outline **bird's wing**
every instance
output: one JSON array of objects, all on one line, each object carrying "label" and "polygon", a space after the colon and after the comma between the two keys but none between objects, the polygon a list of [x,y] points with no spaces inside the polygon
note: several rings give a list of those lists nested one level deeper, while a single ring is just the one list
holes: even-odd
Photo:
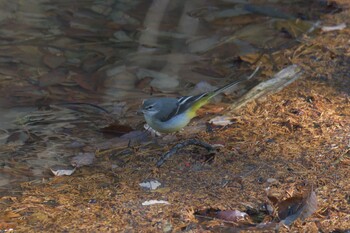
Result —
[{"label": "bird's wing", "polygon": [[207,93],[208,92],[193,96],[186,96],[178,98],[178,102],[179,106],[177,111],[176,114],[180,114],[182,113],[194,105],[198,101],[209,94]]},{"label": "bird's wing", "polygon": [[208,93],[203,93],[198,95],[192,96],[186,96],[180,97],[177,99],[176,108],[174,108],[166,114],[162,114],[164,115],[161,117],[160,116],[161,121],[165,122],[167,121],[176,115],[182,114],[183,113],[194,105],[199,100],[208,95]]},{"label": "bird's wing", "polygon": [[[163,106],[162,107],[163,110],[159,113],[158,113],[157,117],[160,121],[165,122],[177,115],[183,113],[187,110],[200,99],[205,95],[208,93],[204,93],[199,95],[193,96],[185,96],[177,98],[163,98],[162,101]],[[174,106],[170,108],[169,107],[169,106]]]},{"label": "bird's wing", "polygon": [[172,118],[176,113],[178,111],[179,107],[178,99],[176,98],[162,98],[162,107],[161,105],[162,111],[158,113],[157,114],[156,118],[163,122],[165,122]]}]

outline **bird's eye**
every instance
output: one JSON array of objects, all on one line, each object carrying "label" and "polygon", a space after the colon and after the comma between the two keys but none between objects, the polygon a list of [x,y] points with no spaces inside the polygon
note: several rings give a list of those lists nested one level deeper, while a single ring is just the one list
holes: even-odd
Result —
[{"label": "bird's eye", "polygon": [[149,110],[153,109],[153,108],[152,104],[151,106],[147,106],[146,109]]}]

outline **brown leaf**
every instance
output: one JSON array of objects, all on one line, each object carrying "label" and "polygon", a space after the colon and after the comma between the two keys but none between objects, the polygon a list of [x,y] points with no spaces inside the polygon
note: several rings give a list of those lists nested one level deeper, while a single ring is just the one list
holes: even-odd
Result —
[{"label": "brown leaf", "polygon": [[269,192],[267,196],[269,200],[273,205],[276,205],[278,202],[279,201],[278,198],[272,195],[269,195]]},{"label": "brown leaf", "polygon": [[219,211],[217,214],[217,218],[228,221],[232,221],[235,222],[244,219],[247,215],[248,217],[247,213],[239,211],[240,210],[226,210],[224,211]]},{"label": "brown leaf", "polygon": [[64,56],[57,56],[52,54],[48,54],[44,56],[43,59],[44,64],[48,66],[49,68],[54,69],[62,65],[66,60]]},{"label": "brown leaf", "polygon": [[75,74],[71,76],[71,79],[76,82],[79,86],[85,89],[94,91],[96,90],[96,86],[94,82],[91,82],[91,78],[90,75],[79,74]]},{"label": "brown leaf", "polygon": [[92,74],[87,74],[82,71],[80,72],[82,73],[74,74],[70,78],[74,81],[81,87],[87,90],[93,91],[97,91],[99,88],[99,87],[103,85],[104,77],[105,76],[101,73],[103,72],[96,72]]},{"label": "brown leaf", "polygon": [[55,69],[39,77],[39,86],[41,87],[45,87],[62,83],[66,80],[67,72],[66,70],[62,69]]},{"label": "brown leaf", "polygon": [[300,218],[303,220],[308,217],[312,215],[313,213],[317,211],[318,202],[317,201],[317,197],[314,191],[313,191],[311,187],[310,189],[306,194],[304,197],[303,204],[304,207],[301,213],[300,214]]},{"label": "brown leaf", "polygon": [[104,56],[100,54],[92,54],[83,60],[82,69],[87,72],[90,73],[97,71],[100,68],[104,65],[106,64],[106,60],[105,56]]},{"label": "brown leaf", "polygon": [[0,68],[0,74],[2,74],[8,76],[17,76],[18,74],[18,66],[14,64],[8,64],[4,65],[1,65]]},{"label": "brown leaf", "polygon": [[131,126],[116,124],[118,123],[112,123],[112,124],[108,126],[101,129],[100,130],[104,133],[108,133],[113,134],[117,136],[121,136],[134,130],[130,127]]},{"label": "brown leaf", "polygon": [[141,89],[144,89],[146,87],[148,87],[150,83],[153,79],[152,77],[145,77],[141,79],[136,82],[135,87],[135,88],[143,90]]},{"label": "brown leaf", "polygon": [[12,133],[7,139],[7,143],[23,145],[24,143],[28,141],[29,137],[30,137],[27,132],[23,131],[19,131]]},{"label": "brown leaf", "polygon": [[288,33],[291,37],[296,38],[307,32],[313,25],[310,22],[302,20],[297,20],[293,19],[291,20],[277,20],[275,23],[275,25],[276,29],[282,31],[282,30]]},{"label": "brown leaf", "polygon": [[298,212],[302,206],[303,197],[301,196],[294,196],[278,203],[277,206],[278,213],[278,217],[282,220],[286,219],[287,217],[292,215]]},{"label": "brown leaf", "polygon": [[30,66],[40,67],[42,54],[40,50],[39,50],[37,46],[25,45],[19,45],[21,46],[17,46],[17,47],[20,51],[18,55],[17,56],[18,59],[25,64],[32,65]]},{"label": "brown leaf", "polygon": [[90,152],[81,153],[83,152],[80,153],[72,158],[71,161],[71,165],[78,168],[83,166],[92,165],[95,159],[95,154]]},{"label": "brown leaf", "polygon": [[288,225],[292,224],[295,220],[299,218],[303,220],[308,217],[312,214],[317,210],[317,198],[315,193],[313,190],[312,186],[311,186],[301,195],[294,196],[283,201],[277,204],[277,209],[279,218],[282,220],[283,224]]}]

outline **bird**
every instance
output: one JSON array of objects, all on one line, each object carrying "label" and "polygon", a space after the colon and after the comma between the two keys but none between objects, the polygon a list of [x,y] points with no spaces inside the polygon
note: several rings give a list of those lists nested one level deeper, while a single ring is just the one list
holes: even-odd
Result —
[{"label": "bird", "polygon": [[250,79],[256,74],[260,67],[257,67],[253,73],[249,77],[244,79],[236,80],[222,87],[216,89],[212,91],[202,93],[202,94],[192,96],[172,97],[168,97],[150,98],[143,101],[141,107],[139,111],[144,115],[145,120],[149,127],[156,131],[160,133],[171,133],[179,131],[189,124],[190,122],[196,115],[197,110],[208,103],[210,99],[214,97],[232,87],[242,82]]}]

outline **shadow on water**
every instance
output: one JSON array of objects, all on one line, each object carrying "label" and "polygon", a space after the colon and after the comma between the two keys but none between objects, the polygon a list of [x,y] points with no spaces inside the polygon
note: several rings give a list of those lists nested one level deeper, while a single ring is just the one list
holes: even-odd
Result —
[{"label": "shadow on water", "polygon": [[[105,138],[100,129],[117,120],[120,124],[138,128],[143,120],[134,114],[142,99],[151,96],[174,96],[188,94],[198,81],[220,86],[228,80],[224,78],[235,72],[234,78],[251,72],[257,62],[262,62],[263,76],[268,77],[292,62],[282,52],[308,39],[304,35],[311,36],[318,33],[317,22],[322,15],[340,12],[340,6],[320,0],[308,1],[263,1],[259,4],[253,4],[248,1],[148,1],[61,1],[46,0],[10,1],[0,0],[0,85],[1,89],[0,142],[0,185],[2,191],[8,191],[20,182],[51,176],[49,168],[54,165],[69,165],[69,159],[82,152],[94,152],[97,144],[104,142]],[[90,107],[81,107],[77,110],[63,105],[51,104],[82,102],[96,104],[108,110],[109,115]]]}]

